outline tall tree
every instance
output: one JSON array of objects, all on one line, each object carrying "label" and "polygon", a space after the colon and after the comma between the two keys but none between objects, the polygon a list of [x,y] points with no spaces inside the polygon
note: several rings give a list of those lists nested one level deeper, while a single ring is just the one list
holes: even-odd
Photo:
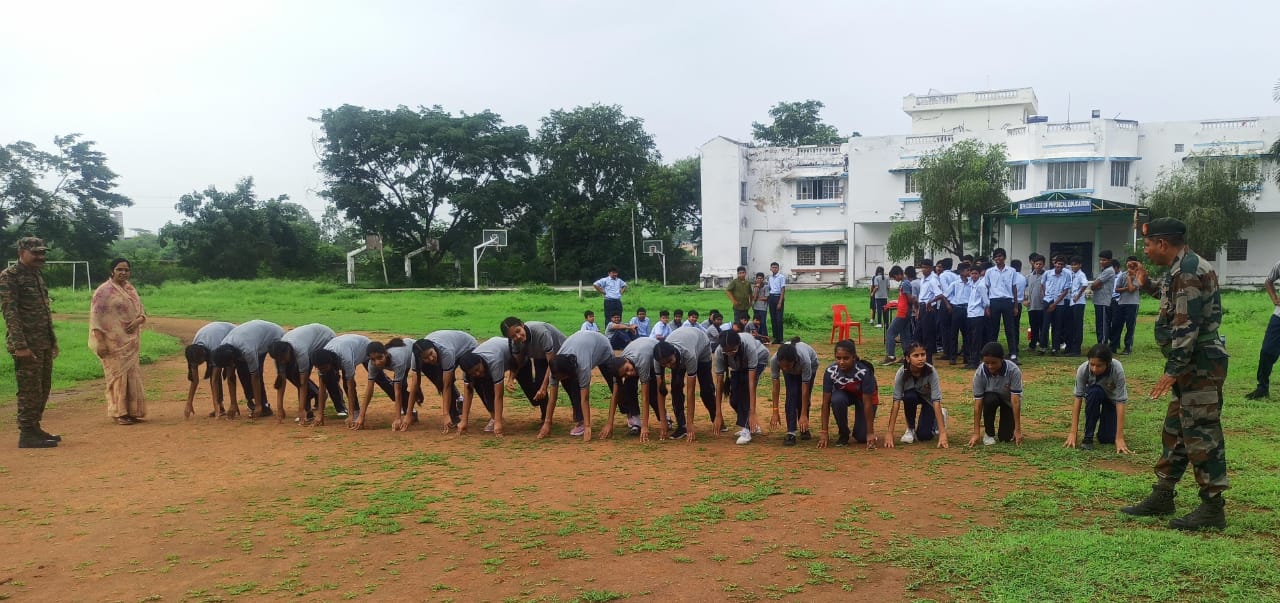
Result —
[{"label": "tall tree", "polygon": [[[510,182],[522,179],[529,171],[530,138],[525,126],[506,126],[498,115],[488,112],[454,115],[437,106],[415,110],[402,106],[394,110],[374,110],[348,105],[323,111],[318,121],[323,127],[320,167],[329,187],[321,194],[364,232],[381,234],[389,247],[403,254],[428,245],[430,239],[440,239],[423,256],[429,273],[447,251],[468,249],[479,239],[479,229],[499,226],[526,213],[525,199],[494,193],[513,190]],[[474,211],[496,205],[486,220],[477,219]]]},{"label": "tall tree", "polygon": [[629,266],[632,253],[632,238],[638,234],[632,227],[632,214],[644,202],[637,191],[651,165],[660,159],[653,138],[645,131],[642,119],[627,116],[619,106],[594,104],[569,111],[555,110],[542,119],[537,144],[539,163],[539,190],[552,201],[548,214],[547,244],[542,247],[550,257],[545,257],[559,279],[589,278],[600,275],[610,265]]},{"label": "tall tree", "polygon": [[1151,190],[1141,192],[1139,200],[1150,208],[1152,218],[1174,217],[1193,227],[1188,229],[1187,242],[1192,249],[1200,253],[1213,252],[1223,248],[1229,241],[1240,238],[1240,234],[1253,223],[1254,211],[1253,200],[1257,198],[1262,180],[1258,160],[1252,158],[1199,156],[1191,158],[1178,168],[1161,173]]},{"label": "tall tree", "polygon": [[960,141],[922,158],[919,170],[907,176],[916,180],[921,196],[919,219],[900,220],[895,223],[886,246],[887,255],[894,260],[910,258],[923,249],[943,250],[958,257],[964,255],[967,242],[976,241],[976,231],[981,214],[993,212],[1009,202],[1005,190],[1008,178],[1005,147],[969,139]]},{"label": "tall tree", "polygon": [[770,146],[826,145],[840,144],[844,139],[836,128],[823,122],[818,113],[826,106],[821,102],[813,99],[795,102],[779,102],[768,111],[773,122],[767,125],[754,121],[752,125],[753,139],[759,143]]},{"label": "tall tree", "polygon": [[286,194],[260,201],[256,196],[252,177],[238,181],[233,191],[223,192],[212,185],[202,192],[193,192],[182,197],[174,208],[188,220],[178,224],[168,223],[160,231],[160,241],[166,245],[172,245],[181,264],[211,278],[253,279],[261,276],[294,277],[315,276],[324,270],[326,265],[341,261],[335,252],[322,246],[320,227],[303,206],[289,202]]},{"label": "tall tree", "polygon": [[701,232],[700,157],[691,157],[678,160],[669,165],[654,162],[649,165],[642,180],[639,195],[642,200],[638,216],[639,226],[648,236],[665,240],[670,244],[676,235],[686,231]]},{"label": "tall tree", "polygon": [[0,247],[10,248],[19,236],[40,235],[64,257],[77,259],[98,260],[105,258],[112,242],[122,234],[111,213],[112,209],[132,205],[132,200],[114,191],[118,175],[108,167],[106,155],[94,148],[94,141],[81,140],[79,133],[54,138],[55,152],[40,151],[33,143],[19,141],[0,148]]}]

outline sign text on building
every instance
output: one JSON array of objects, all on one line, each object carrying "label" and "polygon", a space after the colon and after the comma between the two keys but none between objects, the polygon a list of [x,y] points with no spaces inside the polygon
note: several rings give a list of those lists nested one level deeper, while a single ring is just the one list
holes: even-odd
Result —
[{"label": "sign text on building", "polygon": [[1087,199],[1069,199],[1065,200],[1031,200],[1019,202],[1018,207],[1018,215],[1058,214],[1081,213],[1089,213],[1092,209],[1091,201]]}]

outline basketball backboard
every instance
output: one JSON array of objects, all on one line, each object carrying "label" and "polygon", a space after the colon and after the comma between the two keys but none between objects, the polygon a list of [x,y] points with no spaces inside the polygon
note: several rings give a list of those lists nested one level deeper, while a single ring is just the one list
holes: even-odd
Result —
[{"label": "basketball backboard", "polygon": [[365,250],[377,251],[383,249],[383,245],[381,236],[376,234],[365,234]]},{"label": "basketball backboard", "polygon": [[508,233],[507,229],[484,229],[482,232],[481,243],[491,242],[491,245],[498,247],[503,247],[507,246],[508,240]]},{"label": "basketball backboard", "polygon": [[663,240],[643,240],[642,247],[643,251],[648,255],[663,254]]}]

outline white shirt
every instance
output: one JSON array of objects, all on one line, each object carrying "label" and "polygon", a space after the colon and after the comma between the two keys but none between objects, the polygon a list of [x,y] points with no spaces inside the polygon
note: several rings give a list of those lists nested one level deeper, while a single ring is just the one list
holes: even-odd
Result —
[{"label": "white shirt", "polygon": [[765,278],[768,285],[769,295],[780,295],[785,287],[786,281],[785,275],[780,271],[776,274],[771,274]]},{"label": "white shirt", "polygon": [[1017,272],[1011,267],[1006,265],[1003,270],[996,266],[989,268],[985,274],[985,278],[988,289],[988,294],[990,299],[1010,299],[1014,298],[1013,291],[1015,284],[1014,276]]}]

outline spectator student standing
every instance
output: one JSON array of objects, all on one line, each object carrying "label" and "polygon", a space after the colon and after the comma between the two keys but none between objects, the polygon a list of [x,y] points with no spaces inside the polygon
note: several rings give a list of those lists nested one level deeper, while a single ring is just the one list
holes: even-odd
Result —
[{"label": "spectator student standing", "polygon": [[593,283],[593,287],[604,296],[603,308],[606,319],[610,319],[615,313],[621,317],[623,313],[622,295],[627,290],[627,283],[618,277],[618,270],[616,266],[610,268],[607,276],[600,279]]},{"label": "spectator student standing", "polygon": [[736,278],[730,281],[725,290],[727,296],[731,302],[733,313],[733,322],[737,323],[750,319],[749,315],[753,302],[751,286],[746,279],[746,266],[738,266],[736,273]]},{"label": "spectator student standing", "polygon": [[770,336],[775,341],[784,341],[783,320],[783,307],[785,295],[786,277],[780,273],[780,265],[776,262],[772,262],[770,266],[771,274],[767,277],[768,291],[768,305],[770,317]]}]

